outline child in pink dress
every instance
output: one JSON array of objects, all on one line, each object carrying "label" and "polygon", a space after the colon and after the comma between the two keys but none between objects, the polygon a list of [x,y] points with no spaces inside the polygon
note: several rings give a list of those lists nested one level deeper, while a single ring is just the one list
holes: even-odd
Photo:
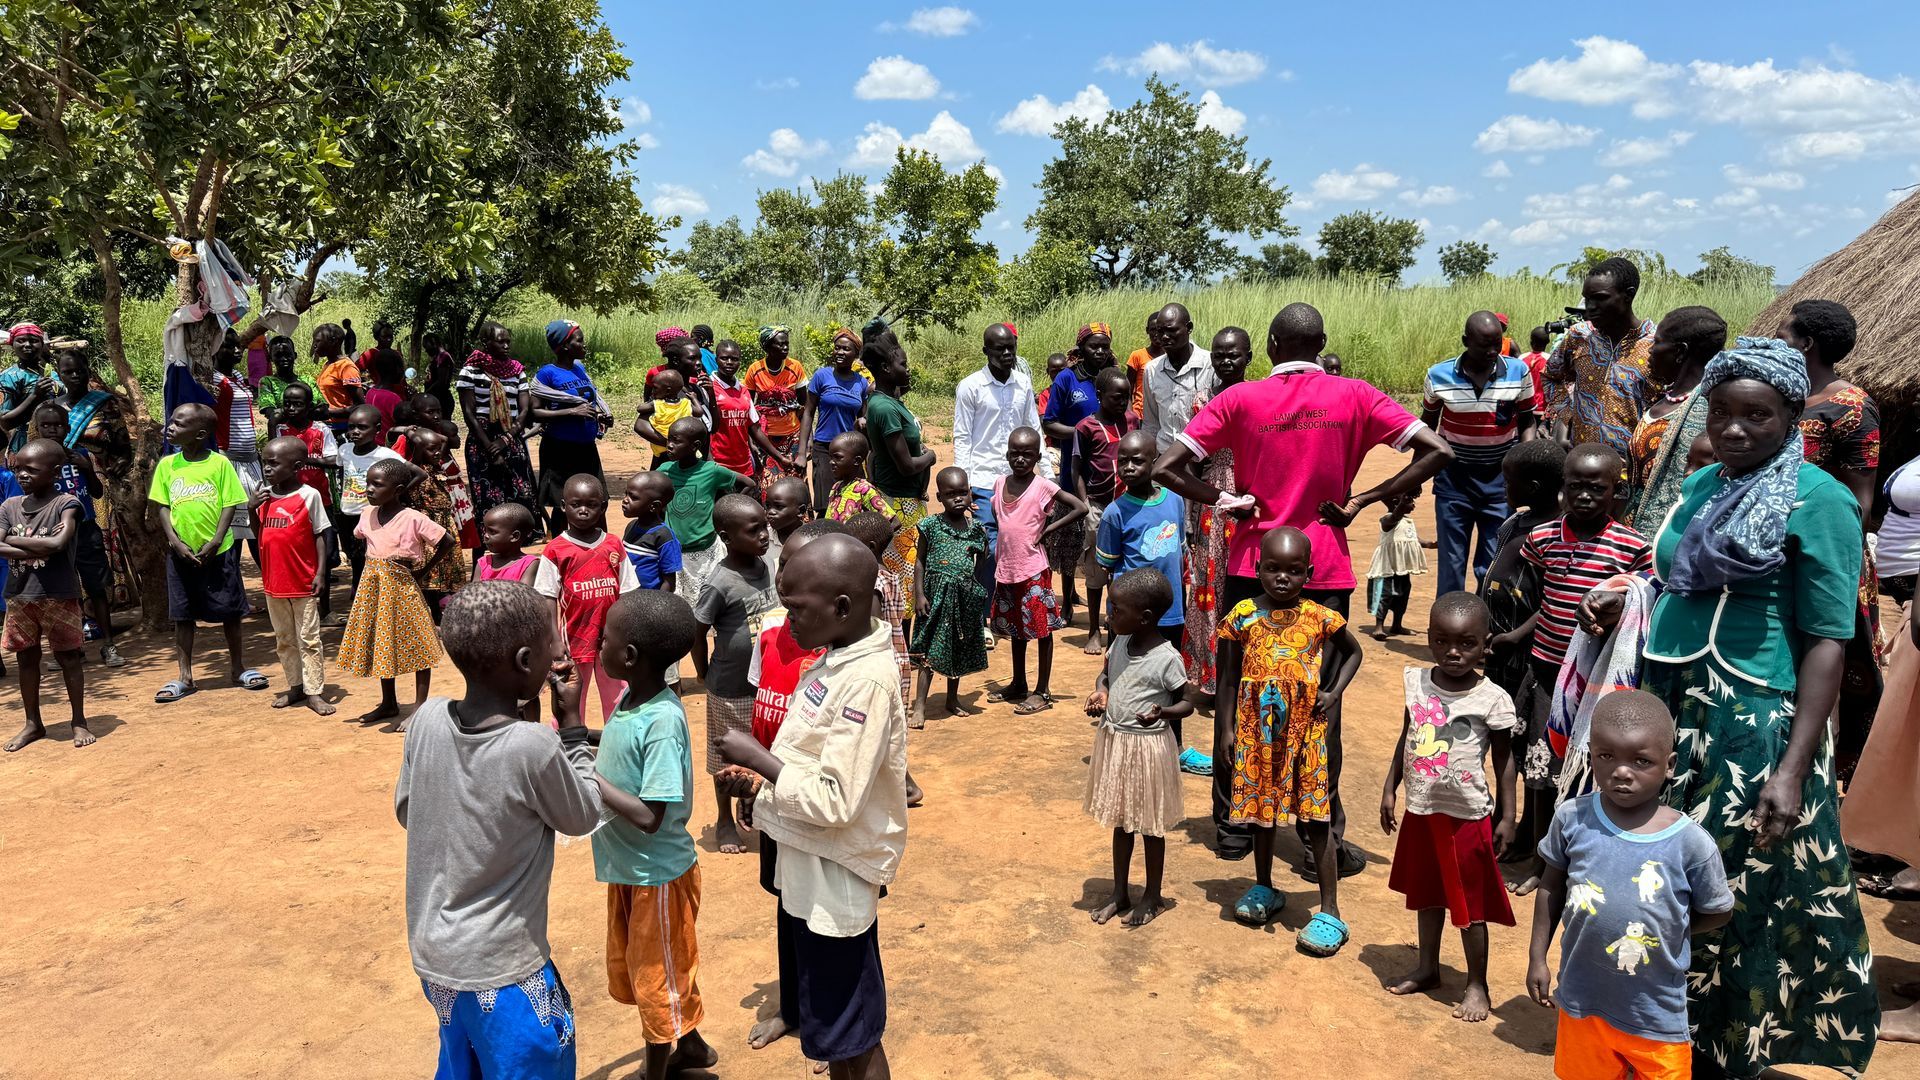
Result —
[{"label": "child in pink dress", "polygon": [[[989,701],[1016,701],[1015,714],[1026,715],[1049,709],[1053,700],[1049,692],[1053,652],[1052,631],[1064,627],[1058,599],[1052,589],[1052,574],[1044,545],[1049,535],[1084,519],[1087,505],[1035,471],[1041,455],[1040,434],[1028,426],[1011,432],[1006,450],[1011,474],[996,481],[991,501],[997,525],[995,583],[990,612],[992,633],[1012,641],[1013,676],[1008,686],[989,694]],[[1025,664],[1027,641],[1039,640],[1036,682],[1029,692]],[[1066,510],[1049,521],[1050,511],[1057,501]]]}]

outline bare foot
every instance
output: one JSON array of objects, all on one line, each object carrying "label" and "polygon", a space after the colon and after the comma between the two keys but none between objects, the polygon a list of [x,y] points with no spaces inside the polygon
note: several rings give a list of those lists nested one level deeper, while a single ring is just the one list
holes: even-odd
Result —
[{"label": "bare foot", "polygon": [[1920,1002],[1903,1009],[1882,1013],[1878,1036],[1881,1041],[1920,1043]]},{"label": "bare foot", "polygon": [[723,854],[740,854],[745,852],[744,842],[736,826],[730,822],[720,824],[716,827],[715,838],[719,852]]},{"label": "bare foot", "polygon": [[1149,923],[1168,906],[1161,896],[1143,896],[1140,902],[1130,909],[1124,922],[1127,927],[1140,927]]},{"label": "bare foot", "polygon": [[772,1016],[755,1024],[750,1030],[748,1042],[750,1049],[762,1049],[781,1038],[791,1033],[782,1017],[777,1013]]},{"label": "bare foot", "polygon": [[1125,892],[1115,892],[1106,903],[1092,913],[1091,918],[1093,923],[1097,925],[1104,925],[1121,912],[1127,910],[1131,904]]},{"label": "bare foot", "polygon": [[978,707],[964,704],[957,698],[949,698],[947,704],[947,711],[950,716],[976,716],[982,714],[984,710]]},{"label": "bare foot", "polygon": [[19,733],[5,746],[4,750],[9,753],[17,751],[45,736],[46,730],[42,723],[30,720],[25,723]]},{"label": "bare foot", "polygon": [[692,1069],[710,1069],[718,1062],[719,1056],[716,1050],[695,1031],[690,1031],[684,1036],[668,1059],[666,1068],[670,1073]]},{"label": "bare foot", "polygon": [[1386,987],[1388,993],[1398,996],[1405,996],[1429,991],[1439,986],[1441,982],[1441,975],[1436,968],[1417,968]]},{"label": "bare foot", "polygon": [[404,718],[403,718],[396,724],[394,729],[395,733],[400,733],[404,734],[408,729],[411,718],[411,712]]},{"label": "bare foot", "polygon": [[1414,632],[1401,625],[1396,625],[1391,627],[1389,633],[1394,636],[1405,636],[1410,635]]},{"label": "bare foot", "polygon": [[909,774],[908,780],[907,803],[908,808],[916,808],[923,804],[925,797],[924,791],[917,783],[913,782]]},{"label": "bare foot", "polygon": [[276,709],[283,709],[296,704],[304,704],[305,693],[296,698],[291,691],[285,691],[274,695],[270,702],[270,707]]},{"label": "bare foot", "polygon": [[1376,625],[1370,632],[1370,636],[1377,641],[1385,641],[1389,638],[1387,632],[1382,628]]},{"label": "bare foot", "polygon": [[908,725],[911,730],[923,730],[926,725],[926,712],[924,700],[915,704]]},{"label": "bare foot", "polygon": [[336,711],[335,707],[325,701],[317,694],[310,694],[305,696],[304,705],[314,713],[323,716],[333,715]]},{"label": "bare foot", "polygon": [[1461,1003],[1453,1010],[1453,1017],[1466,1022],[1475,1023],[1486,1020],[1490,1012],[1490,996],[1486,985],[1469,981]]},{"label": "bare foot", "polygon": [[1528,896],[1540,885],[1541,873],[1530,873],[1521,880],[1510,885],[1509,890],[1513,896]]},{"label": "bare foot", "polygon": [[396,717],[400,714],[396,702],[383,702],[358,718],[360,723],[369,724]]},{"label": "bare foot", "polygon": [[1104,655],[1105,650],[1100,635],[1091,633],[1082,650],[1085,655],[1092,656]]},{"label": "bare foot", "polygon": [[98,740],[85,723],[76,721],[73,725],[73,745],[77,748],[91,746]]}]

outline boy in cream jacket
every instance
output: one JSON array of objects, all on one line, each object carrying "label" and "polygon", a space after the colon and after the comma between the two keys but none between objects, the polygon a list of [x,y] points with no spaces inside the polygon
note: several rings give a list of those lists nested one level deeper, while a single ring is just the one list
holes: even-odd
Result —
[{"label": "boy in cream jacket", "polygon": [[829,651],[802,676],[770,752],[746,732],[729,732],[721,746],[728,765],[718,777],[727,793],[741,800],[742,819],[777,841],[778,938],[783,985],[797,986],[800,1039],[807,1058],[828,1062],[833,1077],[882,1078],[891,1075],[881,1042],[886,1018],[885,982],[878,949],[877,906],[903,855],[907,821],[905,712],[888,624],[872,616],[877,563],[865,546],[847,534],[822,535],[792,557],[784,571],[788,624],[799,646]]}]

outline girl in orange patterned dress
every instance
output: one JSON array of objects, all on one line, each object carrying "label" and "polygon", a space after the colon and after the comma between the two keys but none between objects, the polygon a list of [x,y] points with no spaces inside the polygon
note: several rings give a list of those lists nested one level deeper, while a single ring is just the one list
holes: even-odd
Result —
[{"label": "girl in orange patterned dress", "polygon": [[[1271,884],[1275,827],[1300,821],[1319,873],[1321,909],[1299,933],[1300,948],[1315,956],[1331,956],[1345,944],[1349,932],[1339,916],[1337,856],[1330,829],[1333,788],[1328,769],[1328,715],[1355,676],[1361,661],[1360,645],[1339,613],[1300,597],[1313,568],[1309,538],[1295,528],[1271,529],[1262,540],[1256,573],[1265,597],[1240,602],[1222,621],[1217,635],[1222,644],[1215,709],[1232,711],[1236,724],[1228,822],[1253,827],[1256,882],[1234,906],[1237,920],[1262,927],[1277,914],[1284,899]],[[1330,678],[1321,673],[1331,663]]]}]

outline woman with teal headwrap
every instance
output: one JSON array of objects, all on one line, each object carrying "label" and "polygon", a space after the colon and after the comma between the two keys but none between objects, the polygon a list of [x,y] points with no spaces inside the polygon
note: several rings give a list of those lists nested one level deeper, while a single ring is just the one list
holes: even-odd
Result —
[{"label": "woman with teal headwrap", "polygon": [[[1797,422],[1809,389],[1803,356],[1782,340],[1742,337],[1707,365],[1698,389],[1707,401],[1706,429],[1720,460],[1691,476],[1655,539],[1654,571],[1663,588],[1651,614],[1643,686],[1664,700],[1676,719],[1678,759],[1665,799],[1713,834],[1738,903],[1728,925],[1695,939],[1687,988],[1696,1072],[1702,1076],[1755,1077],[1772,1065],[1819,1065],[1857,1077],[1872,1056],[1880,1011],[1858,896],[1839,826],[1829,722],[1839,693],[1845,643],[1851,636],[1861,548],[1860,506],[1847,488],[1804,459]],[[1620,593],[1595,592],[1582,604],[1582,620],[1593,633],[1618,621]]]}]

